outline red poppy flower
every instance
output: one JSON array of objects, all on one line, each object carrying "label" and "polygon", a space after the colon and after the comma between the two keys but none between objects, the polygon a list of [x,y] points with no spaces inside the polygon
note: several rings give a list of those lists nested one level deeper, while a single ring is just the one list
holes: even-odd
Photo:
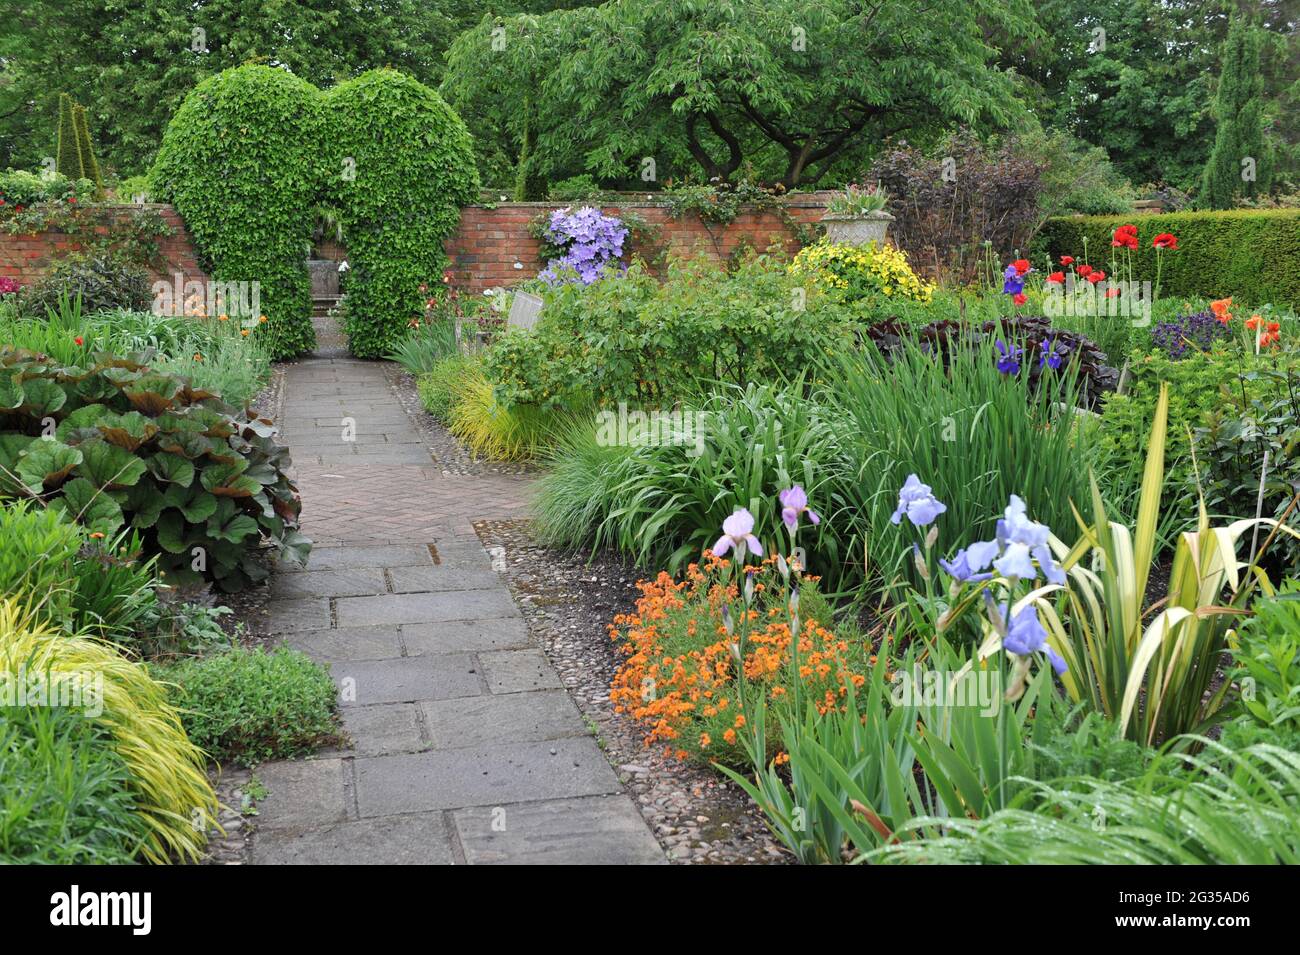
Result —
[{"label": "red poppy flower", "polygon": [[1071,265],[1075,261],[1073,257],[1068,255],[1064,255],[1060,257],[1060,264],[1063,266],[1067,266]]},{"label": "red poppy flower", "polygon": [[82,337],[78,336],[73,340],[77,346],[83,346],[83,341]]},{"label": "red poppy flower", "polygon": [[1023,305],[1027,302],[1027,296],[1022,292],[1013,294],[1013,303],[1018,306]]},{"label": "red poppy flower", "polygon": [[1105,293],[1105,298],[1114,298],[1118,297],[1121,293],[1121,289],[1117,288],[1108,288]]},{"label": "red poppy flower", "polygon": [[1131,249],[1136,249],[1138,245],[1137,232],[1137,227],[1133,225],[1122,225],[1114,231],[1112,245],[1114,247],[1123,247]]},{"label": "red poppy flower", "polygon": [[1017,259],[1011,263],[1018,275],[1025,275],[1031,268],[1031,263],[1026,259]]},{"label": "red poppy flower", "polygon": [[1170,233],[1162,233],[1154,237],[1152,244],[1154,248],[1160,249],[1177,250],[1177,237]]},{"label": "red poppy flower", "polygon": [[1063,284],[1065,280],[1065,272],[1057,271],[1051,273],[1046,277],[1045,282],[1050,283]]},{"label": "red poppy flower", "polygon": [[75,204],[77,200],[75,196],[69,196],[67,201],[71,204]]},{"label": "red poppy flower", "polygon": [[1093,269],[1090,265],[1084,264],[1078,267],[1077,271],[1078,275],[1085,278],[1092,274]]},{"label": "red poppy flower", "polygon": [[1097,270],[1095,271],[1090,271],[1086,278],[1094,285],[1106,279],[1106,275],[1104,271]]}]

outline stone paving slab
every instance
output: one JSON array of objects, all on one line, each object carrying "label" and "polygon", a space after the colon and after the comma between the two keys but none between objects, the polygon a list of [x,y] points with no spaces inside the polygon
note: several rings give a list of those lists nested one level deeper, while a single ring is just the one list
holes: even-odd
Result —
[{"label": "stone paving slab", "polygon": [[461,652],[475,652],[526,648],[533,645],[526,625],[522,617],[504,618],[474,621],[450,621],[432,624],[404,624],[399,628],[407,656]]},{"label": "stone paving slab", "polygon": [[490,692],[512,694],[534,690],[564,687],[559,676],[540,649],[521,649],[504,651],[479,653],[478,657]]},{"label": "stone paving slab", "polygon": [[338,626],[420,623],[519,616],[519,611],[504,584],[500,590],[476,590],[339,598],[335,603]]},{"label": "stone paving slab", "polygon": [[273,596],[291,598],[332,597],[382,594],[388,592],[385,574],[382,568],[362,568],[338,571],[328,570],[312,570],[309,559],[308,569],[304,573],[277,575],[271,581],[270,591]]},{"label": "stone paving slab", "polygon": [[451,814],[467,862],[471,864],[518,864],[619,865],[666,864],[664,854],[629,799],[622,796],[595,796],[494,807],[462,809]]},{"label": "stone paving slab", "polygon": [[421,702],[418,706],[433,747],[439,749],[484,746],[497,742],[522,742],[585,736],[587,730],[574,704],[563,690],[541,690],[534,692],[487,695],[463,699]]},{"label": "stone paving slab", "polygon": [[257,768],[257,775],[269,792],[258,804],[257,824],[259,829],[324,826],[347,820],[347,781],[350,777],[348,761],[336,757],[302,761],[279,761],[263,764]]},{"label": "stone paving slab", "polygon": [[[312,571],[409,566],[433,566],[433,559],[428,545],[419,544],[386,545],[378,544],[367,546],[313,546],[305,570]],[[300,572],[304,570],[290,563],[283,562],[276,565],[277,574]]]},{"label": "stone paving slab", "polygon": [[300,831],[278,830],[258,834],[251,855],[254,864],[338,865],[453,864],[454,858],[443,812],[429,812],[367,819]]},{"label": "stone paving slab", "polygon": [[391,592],[399,594],[406,593],[437,592],[459,590],[499,589],[503,582],[499,573],[490,569],[464,568],[447,564],[437,566],[421,567],[399,567],[390,569],[387,574]]},{"label": "stone paving slab", "polygon": [[475,658],[468,654],[443,654],[436,656],[374,660],[358,660],[333,665],[330,670],[340,690],[340,703],[344,707],[425,700],[437,700],[477,695],[483,691],[483,684]]},{"label": "stone paving slab", "polygon": [[347,707],[343,711],[343,726],[353,742],[353,755],[366,756],[417,752],[431,747],[422,730],[421,706],[441,706],[441,703],[426,702],[421,704],[402,703]]},{"label": "stone paving slab", "polygon": [[330,598],[299,598],[274,600],[270,605],[267,625],[269,633],[286,633],[306,630],[327,628],[331,626]]},{"label": "stone paving slab", "polygon": [[398,626],[381,627],[356,627],[299,631],[289,636],[286,642],[322,663],[339,663],[357,661],[390,659],[403,656],[403,641]]},{"label": "stone paving slab", "polygon": [[418,754],[355,759],[358,809],[362,818],[399,813],[478,806],[493,806],[525,801],[622,792],[619,782],[593,739],[588,737],[431,751]]}]

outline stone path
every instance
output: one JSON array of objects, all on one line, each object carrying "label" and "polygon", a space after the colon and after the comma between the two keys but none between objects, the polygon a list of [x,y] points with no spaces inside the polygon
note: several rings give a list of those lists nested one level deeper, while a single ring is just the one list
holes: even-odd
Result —
[{"label": "stone path", "polygon": [[317,543],[306,570],[283,568],[272,578],[271,626],[289,643],[332,667],[352,748],[310,760],[265,763],[256,772],[270,793],[260,804],[251,858],[254,863],[663,863],[665,858],[544,655],[533,643],[505,582],[474,534],[471,520],[516,518],[527,512],[527,479],[509,475],[443,475],[390,389],[382,364],[322,356],[288,369],[280,427],[293,455],[295,477],[303,497],[303,531]]}]

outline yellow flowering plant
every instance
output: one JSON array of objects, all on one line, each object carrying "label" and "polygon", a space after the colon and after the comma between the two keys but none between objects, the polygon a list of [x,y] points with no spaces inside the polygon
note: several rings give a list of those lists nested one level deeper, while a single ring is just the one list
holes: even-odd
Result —
[{"label": "yellow flowering plant", "polygon": [[793,274],[807,277],[819,288],[848,302],[900,299],[924,303],[932,302],[935,287],[921,279],[910,266],[905,253],[893,247],[872,242],[864,246],[838,245],[824,240],[802,249],[791,263],[789,271]]}]

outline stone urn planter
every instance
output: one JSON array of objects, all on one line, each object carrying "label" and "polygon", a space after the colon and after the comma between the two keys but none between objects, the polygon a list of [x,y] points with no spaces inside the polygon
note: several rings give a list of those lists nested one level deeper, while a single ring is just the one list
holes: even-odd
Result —
[{"label": "stone urn planter", "polygon": [[889,223],[893,222],[895,217],[884,211],[851,216],[847,215],[825,214],[820,221],[825,228],[828,239],[835,244],[862,246],[875,242],[879,247],[884,244]]}]

